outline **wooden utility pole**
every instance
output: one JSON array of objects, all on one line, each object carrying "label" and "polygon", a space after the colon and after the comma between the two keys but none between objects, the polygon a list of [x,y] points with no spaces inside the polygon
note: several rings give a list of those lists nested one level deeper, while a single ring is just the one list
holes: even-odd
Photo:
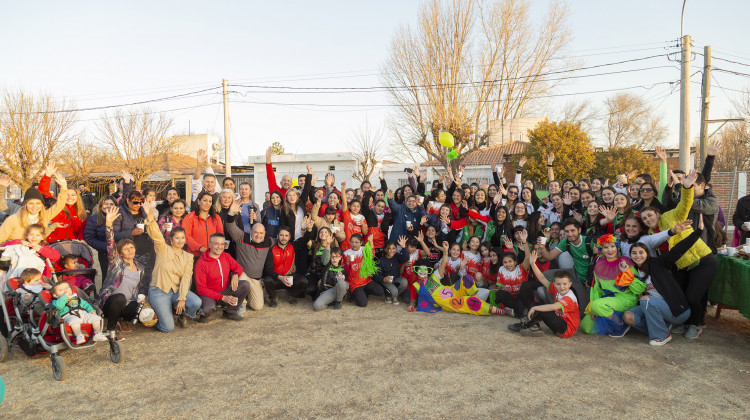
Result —
[{"label": "wooden utility pole", "polygon": [[224,131],[225,153],[225,176],[230,178],[231,174],[231,169],[230,146],[229,127],[228,104],[228,99],[227,88],[228,84],[227,79],[222,79],[223,93],[224,119]]},{"label": "wooden utility pole", "polygon": [[703,167],[706,158],[708,121],[709,115],[710,93],[711,61],[711,46],[704,46],[704,62],[702,84],[701,116],[700,137],[700,164],[699,168]]},{"label": "wooden utility pole", "polygon": [[680,119],[679,144],[679,168],[688,174],[691,166],[690,162],[690,70],[691,48],[691,39],[690,35],[684,35],[681,40],[682,47],[681,60]]}]

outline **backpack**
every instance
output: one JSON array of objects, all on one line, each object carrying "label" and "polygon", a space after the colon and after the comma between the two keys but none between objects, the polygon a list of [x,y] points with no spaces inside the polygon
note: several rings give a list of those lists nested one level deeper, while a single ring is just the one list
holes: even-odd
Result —
[{"label": "backpack", "polygon": [[[589,256],[589,267],[588,267],[586,279],[580,279],[586,286],[590,288],[593,284],[594,274],[594,267],[599,257],[600,256],[593,253],[593,237],[590,241],[587,236],[584,244],[586,248],[586,251]],[[566,249],[562,252],[570,252],[570,245],[569,241],[566,241]]]}]

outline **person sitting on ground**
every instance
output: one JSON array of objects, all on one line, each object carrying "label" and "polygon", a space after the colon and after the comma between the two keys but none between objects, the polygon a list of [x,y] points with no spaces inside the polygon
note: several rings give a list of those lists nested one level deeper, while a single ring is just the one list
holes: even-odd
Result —
[{"label": "person sitting on ground", "polygon": [[89,303],[79,297],[72,290],[70,286],[67,282],[59,282],[52,287],[52,294],[55,299],[52,303],[65,324],[70,326],[76,338],[75,345],[82,345],[86,340],[82,333],[81,328],[81,323],[91,324],[94,334],[93,341],[107,341],[107,337],[102,334],[103,320]]},{"label": "person sitting on ground", "polygon": [[281,226],[278,232],[277,243],[271,249],[267,256],[264,272],[263,282],[269,297],[269,307],[277,307],[276,289],[287,289],[289,304],[297,304],[297,298],[304,297],[307,284],[307,280],[302,272],[296,271],[295,258],[297,252],[306,252],[305,245],[314,238],[312,221],[308,215],[303,221],[305,228],[305,234],[291,243],[292,231],[290,227]]},{"label": "person sitting on ground", "polygon": [[529,309],[527,318],[520,323],[509,325],[508,329],[514,332],[520,332],[524,335],[539,335],[542,331],[539,325],[540,321],[544,322],[559,338],[568,338],[574,335],[580,323],[580,315],[577,298],[572,288],[571,274],[564,270],[554,272],[554,283],[549,282],[536,264],[538,256],[537,252],[533,251],[530,258],[531,268],[537,280],[546,287],[550,298],[554,295],[554,302],[545,304],[539,303]]},{"label": "person sitting on ground", "polygon": [[333,309],[341,309],[341,304],[348,289],[348,285],[346,281],[346,273],[345,268],[342,262],[342,253],[341,249],[335,247],[330,250],[330,263],[326,266],[321,278],[318,283],[318,295],[313,304],[313,310],[318,311],[323,310],[333,302]]},{"label": "person sitting on ground", "polygon": [[[367,306],[368,300],[368,296],[384,296],[384,289],[377,283],[373,281],[370,275],[363,275],[362,269],[366,257],[364,252],[363,239],[362,234],[356,233],[349,238],[351,248],[344,252],[345,262],[346,266],[347,278],[352,299],[357,306],[362,307]],[[372,255],[372,237],[370,237],[370,255]]]},{"label": "person sitting on ground", "polygon": [[226,306],[223,313],[223,317],[235,321],[241,321],[243,317],[238,312],[243,301],[246,297],[250,289],[249,281],[239,279],[243,272],[242,268],[228,253],[224,252],[226,243],[223,233],[213,233],[209,239],[209,249],[201,255],[194,268],[197,294],[202,301],[198,322],[206,322],[208,318],[216,309],[216,302],[221,300]]}]

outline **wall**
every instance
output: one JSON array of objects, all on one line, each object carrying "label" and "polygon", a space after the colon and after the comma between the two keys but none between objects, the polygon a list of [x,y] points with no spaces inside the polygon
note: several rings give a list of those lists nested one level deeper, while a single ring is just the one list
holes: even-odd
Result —
[{"label": "wall", "polygon": [[750,185],[748,182],[750,172],[737,172],[737,181],[735,187],[731,205],[731,209],[729,208],[732,185],[733,172],[713,172],[711,178],[712,192],[717,198],[721,207],[724,211],[726,220],[731,226],[731,218],[738,200],[750,192]]}]

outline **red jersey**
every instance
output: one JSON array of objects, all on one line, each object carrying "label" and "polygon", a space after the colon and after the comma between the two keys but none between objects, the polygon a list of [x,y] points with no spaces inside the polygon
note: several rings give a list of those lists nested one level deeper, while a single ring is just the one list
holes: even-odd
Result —
[{"label": "red jersey", "polygon": [[482,263],[481,273],[484,278],[490,283],[495,284],[497,281],[498,272],[496,271],[493,273],[490,272],[490,268],[491,262],[489,258],[485,258]]},{"label": "red jersey", "polygon": [[460,268],[461,259],[460,258],[453,260],[449,257],[448,261],[447,261],[445,269],[446,275],[448,275],[459,272]]},{"label": "red jersey", "polygon": [[428,205],[427,209],[427,213],[431,215],[435,214],[439,214],[440,208],[446,203],[435,202],[437,201],[431,201]]},{"label": "red jersey", "polygon": [[368,240],[371,236],[373,239],[373,249],[383,249],[385,242],[385,234],[381,231],[380,226],[384,218],[385,214],[379,215],[375,214],[376,219],[378,224],[377,227],[369,227],[367,237],[364,239]]},{"label": "red jersey", "polygon": [[295,252],[293,246],[289,243],[283,249],[277,245],[273,246],[271,250],[273,258],[273,268],[276,273],[280,275],[291,275],[294,271]]},{"label": "red jersey", "polygon": [[478,253],[474,254],[469,251],[463,251],[461,259],[466,261],[466,274],[470,275],[473,278],[475,278],[476,274],[481,271],[482,261],[481,254]]},{"label": "red jersey", "polygon": [[422,255],[422,250],[417,249],[417,250],[409,255],[409,260],[403,263],[402,277],[403,277],[411,284],[417,281],[417,276],[413,270],[413,265]]},{"label": "red jersey", "polygon": [[572,289],[564,295],[559,294],[551,282],[548,289],[549,293],[555,295],[555,304],[559,305],[560,309],[555,311],[555,314],[566,322],[567,328],[565,332],[558,337],[567,338],[573,336],[577,330],[580,322],[580,314],[577,299]]},{"label": "red jersey", "polygon": [[360,275],[360,270],[362,266],[363,256],[363,248],[361,247],[357,252],[351,249],[344,252],[345,267],[347,274],[347,282],[349,283],[350,291],[353,291],[357,288],[365,285],[372,280],[369,278],[362,278]]},{"label": "red jersey", "polygon": [[508,271],[504,266],[500,266],[497,277],[497,283],[504,285],[504,290],[513,295],[519,294],[521,284],[528,279],[528,271],[519,263],[513,271]]},{"label": "red jersey", "polygon": [[354,216],[347,210],[343,215],[343,220],[345,235],[345,240],[340,244],[340,248],[345,251],[351,248],[349,240],[353,234],[357,233],[362,234],[362,225],[366,224],[364,215],[359,214]]}]

